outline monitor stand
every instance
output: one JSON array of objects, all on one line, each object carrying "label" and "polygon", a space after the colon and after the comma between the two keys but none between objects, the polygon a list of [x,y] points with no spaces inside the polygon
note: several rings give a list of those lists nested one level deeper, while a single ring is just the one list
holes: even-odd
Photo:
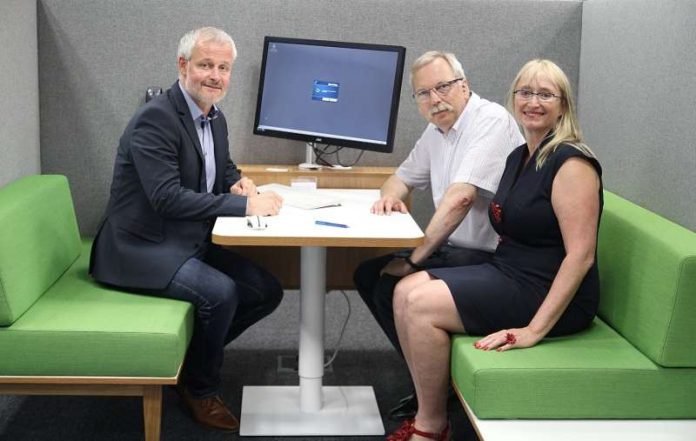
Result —
[{"label": "monitor stand", "polygon": [[322,168],[322,166],[314,162],[314,148],[313,143],[308,142],[306,145],[305,162],[299,164],[298,166],[300,169],[311,170],[318,170]]}]

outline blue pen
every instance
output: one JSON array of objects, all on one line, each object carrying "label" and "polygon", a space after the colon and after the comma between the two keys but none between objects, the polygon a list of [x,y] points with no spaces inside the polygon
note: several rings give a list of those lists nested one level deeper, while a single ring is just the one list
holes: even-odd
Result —
[{"label": "blue pen", "polygon": [[349,226],[345,224],[343,224],[331,222],[319,220],[315,220],[315,224],[318,225],[334,227],[343,228],[349,228]]}]

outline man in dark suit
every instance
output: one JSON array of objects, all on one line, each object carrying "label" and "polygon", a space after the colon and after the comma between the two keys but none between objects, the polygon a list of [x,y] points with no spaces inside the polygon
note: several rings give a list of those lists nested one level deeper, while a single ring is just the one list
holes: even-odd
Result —
[{"label": "man in dark suit", "polygon": [[224,346],[250,326],[274,310],[282,299],[282,287],[272,275],[243,257],[214,245],[209,241],[212,225],[217,216],[273,215],[279,212],[283,200],[273,192],[258,194],[252,180],[243,177],[229,157],[227,123],[216,105],[226,94],[236,51],[233,39],[223,31],[213,28],[202,28],[187,33],[180,41],[178,53],[178,80],[168,91],[142,106],[131,120],[122,135],[116,157],[109,203],[93,244],[90,269],[93,276],[99,282],[152,295],[183,300],[192,303],[196,310],[193,335],[184,366],[179,391],[197,421],[205,426],[232,431],[238,430],[239,423],[220,398],[220,375]]}]

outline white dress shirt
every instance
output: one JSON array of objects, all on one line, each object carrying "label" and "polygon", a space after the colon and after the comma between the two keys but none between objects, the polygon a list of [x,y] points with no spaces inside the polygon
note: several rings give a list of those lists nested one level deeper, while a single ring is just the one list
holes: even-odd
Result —
[{"label": "white dress shirt", "polygon": [[424,190],[431,187],[435,208],[439,205],[448,187],[454,183],[467,183],[478,187],[477,199],[462,222],[449,237],[448,242],[455,246],[490,251],[495,250],[499,239],[490,224],[488,217],[488,206],[497,189],[507,157],[512,150],[525,142],[516,122],[510,113],[500,105],[481,98],[477,94],[472,93],[464,111],[446,135],[433,124],[428,125],[408,157],[400,166],[395,174],[407,185]]}]

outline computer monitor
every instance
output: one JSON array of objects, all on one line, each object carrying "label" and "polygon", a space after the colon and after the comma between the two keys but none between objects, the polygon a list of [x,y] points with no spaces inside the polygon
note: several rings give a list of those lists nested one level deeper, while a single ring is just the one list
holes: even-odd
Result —
[{"label": "computer monitor", "polygon": [[398,46],[288,38],[266,36],[264,42],[254,126],[254,134],[304,141],[308,143],[325,144],[388,153],[392,152],[402,82],[405,48]]}]

